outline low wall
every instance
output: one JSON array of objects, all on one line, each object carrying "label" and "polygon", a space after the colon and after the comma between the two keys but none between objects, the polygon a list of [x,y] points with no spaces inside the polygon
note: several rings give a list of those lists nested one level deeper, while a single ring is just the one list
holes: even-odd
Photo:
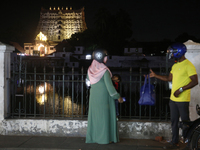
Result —
[{"label": "low wall", "polygon": [[[37,120],[25,119],[27,120],[19,119],[5,119],[7,120],[3,120],[0,124],[0,134],[5,135],[21,135],[48,136],[67,136],[84,137],[86,136],[87,126],[87,120]],[[162,136],[166,139],[170,139],[171,137],[171,126],[170,122],[159,122],[131,121],[118,121],[119,133],[120,138],[142,139],[155,139],[156,136]]]}]

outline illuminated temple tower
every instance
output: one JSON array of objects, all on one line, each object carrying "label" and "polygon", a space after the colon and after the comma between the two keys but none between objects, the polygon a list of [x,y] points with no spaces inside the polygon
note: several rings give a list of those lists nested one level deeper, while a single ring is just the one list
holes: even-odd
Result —
[{"label": "illuminated temple tower", "polygon": [[37,35],[35,39],[34,43],[24,43],[25,54],[34,56],[37,55],[41,56],[45,56],[45,54],[50,54],[56,51],[55,47],[57,44],[65,39],[70,39],[71,35],[75,33],[82,32],[87,29],[86,25],[85,18],[84,8],[77,10],[72,10],[72,8],[68,9],[67,6],[65,9],[61,8],[61,10],[58,6],[57,10],[54,6],[53,10],[50,6],[49,10],[43,8],[41,9],[40,18],[36,33]]},{"label": "illuminated temple tower", "polygon": [[68,7],[65,8],[65,10],[62,6],[61,10],[58,6],[57,10],[54,6],[53,10],[50,6],[49,10],[43,8],[41,9],[40,18],[36,33],[42,32],[45,36],[46,35],[48,40],[56,42],[60,42],[64,39],[68,39],[70,38],[72,34],[86,30],[87,27],[86,26],[85,17],[84,8],[82,8],[78,10],[72,10],[71,6],[68,10]]}]

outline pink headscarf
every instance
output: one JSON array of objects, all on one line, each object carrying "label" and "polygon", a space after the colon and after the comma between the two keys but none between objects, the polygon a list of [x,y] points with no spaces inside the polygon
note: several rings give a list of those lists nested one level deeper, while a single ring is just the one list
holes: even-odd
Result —
[{"label": "pink headscarf", "polygon": [[89,79],[91,84],[94,84],[98,82],[103,76],[107,69],[110,73],[111,78],[112,76],[112,74],[108,67],[103,63],[99,63],[99,62],[95,60],[94,59],[92,63],[88,69],[88,73]]}]

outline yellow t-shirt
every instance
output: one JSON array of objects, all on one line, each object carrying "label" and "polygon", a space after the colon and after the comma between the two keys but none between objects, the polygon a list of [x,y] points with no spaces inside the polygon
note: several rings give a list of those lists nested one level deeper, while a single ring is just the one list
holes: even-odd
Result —
[{"label": "yellow t-shirt", "polygon": [[170,99],[173,101],[180,102],[189,102],[190,100],[190,89],[184,91],[177,97],[174,96],[174,92],[178,89],[186,85],[191,82],[190,76],[192,76],[196,74],[196,70],[194,66],[189,60],[185,59],[184,61],[175,63],[172,67],[172,68],[170,73],[172,74],[172,87]]}]

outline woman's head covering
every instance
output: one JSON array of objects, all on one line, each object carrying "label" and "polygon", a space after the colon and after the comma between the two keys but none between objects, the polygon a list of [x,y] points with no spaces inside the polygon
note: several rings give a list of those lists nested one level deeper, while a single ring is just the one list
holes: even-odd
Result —
[{"label": "woman's head covering", "polygon": [[91,84],[94,84],[98,82],[103,76],[107,69],[110,73],[110,74],[112,78],[112,74],[109,69],[109,68],[103,63],[107,61],[107,52],[104,50],[100,50],[102,49],[98,50],[97,50],[93,52],[93,59],[92,63],[88,69],[88,73],[89,79]]}]

